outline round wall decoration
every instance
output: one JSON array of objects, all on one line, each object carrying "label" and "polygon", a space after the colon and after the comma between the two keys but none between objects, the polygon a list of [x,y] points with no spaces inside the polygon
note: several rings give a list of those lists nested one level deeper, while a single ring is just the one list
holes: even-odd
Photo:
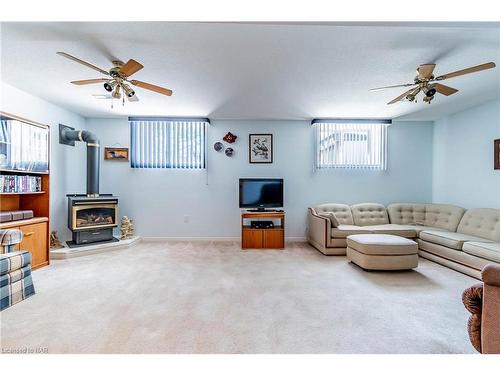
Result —
[{"label": "round wall decoration", "polygon": [[214,147],[215,151],[220,152],[224,149],[224,145],[220,142],[216,142],[214,145]]},{"label": "round wall decoration", "polygon": [[224,141],[228,143],[234,143],[236,140],[237,138],[238,137],[230,132],[228,132],[223,138]]},{"label": "round wall decoration", "polygon": [[231,147],[228,147],[225,151],[226,156],[231,157],[233,155],[234,151]]}]

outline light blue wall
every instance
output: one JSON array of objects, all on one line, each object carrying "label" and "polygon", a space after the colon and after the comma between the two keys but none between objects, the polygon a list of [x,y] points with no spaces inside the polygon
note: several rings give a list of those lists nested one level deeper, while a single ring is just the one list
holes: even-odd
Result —
[{"label": "light blue wall", "polygon": [[482,105],[443,118],[435,121],[434,134],[433,189],[433,201],[459,205],[467,208],[482,207],[500,208],[500,170],[493,170],[493,140],[500,138],[500,98]]},{"label": "light blue wall", "polygon": [[51,139],[50,174],[50,222],[51,230],[56,230],[62,239],[68,238],[72,235],[67,226],[67,202],[66,193],[71,192],[78,192],[85,193],[86,183],[86,148],[84,143],[79,142],[73,147],[59,144],[58,125],[60,123],[79,129],[85,127],[85,119],[80,116],[3,82],[0,89],[1,93],[1,110],[27,119],[45,124],[50,126]]},{"label": "light blue wall", "polygon": [[[398,201],[428,202],[432,198],[432,122],[401,122],[393,124],[389,129],[388,170],[383,172],[367,171],[324,171],[313,173],[313,134],[309,121],[213,121],[209,131],[208,182],[205,171],[145,170],[131,169],[127,163],[114,161],[103,161],[101,172],[101,192],[109,192],[120,196],[121,215],[127,215],[135,220],[137,233],[149,237],[239,237],[238,177],[285,177],[285,209],[287,213],[287,237],[305,237],[307,206],[325,202],[338,202],[353,203],[367,201],[386,203]],[[86,127],[97,134],[103,147],[112,145],[129,147],[128,121],[124,119],[87,119]],[[248,133],[272,133],[274,137],[274,163],[270,165],[249,165],[248,160]],[[219,141],[228,130],[239,137],[234,145],[235,155],[231,158],[212,150],[214,142]],[[184,215],[189,216],[187,224]]]}]

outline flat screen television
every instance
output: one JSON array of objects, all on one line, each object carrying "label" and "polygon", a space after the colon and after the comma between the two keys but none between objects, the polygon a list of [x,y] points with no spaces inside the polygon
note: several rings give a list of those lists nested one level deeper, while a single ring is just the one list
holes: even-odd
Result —
[{"label": "flat screen television", "polygon": [[239,204],[240,208],[249,208],[261,210],[268,208],[278,208],[283,207],[283,179],[261,178],[243,178],[239,180]]}]

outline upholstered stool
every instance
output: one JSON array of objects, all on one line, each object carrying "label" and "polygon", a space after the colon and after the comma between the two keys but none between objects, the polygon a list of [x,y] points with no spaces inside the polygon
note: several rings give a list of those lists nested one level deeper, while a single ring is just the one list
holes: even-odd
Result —
[{"label": "upholstered stool", "polygon": [[351,235],[347,237],[347,257],[350,261],[367,270],[406,270],[418,267],[418,246],[416,242],[409,239],[393,235],[379,234],[358,234],[356,235]]}]

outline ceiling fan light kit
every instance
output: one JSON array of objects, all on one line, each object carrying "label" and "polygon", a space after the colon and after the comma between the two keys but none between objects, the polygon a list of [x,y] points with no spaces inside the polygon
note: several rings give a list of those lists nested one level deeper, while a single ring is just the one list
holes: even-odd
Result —
[{"label": "ceiling fan light kit", "polygon": [[423,101],[430,104],[436,93],[448,96],[456,93],[459,90],[436,82],[455,77],[493,68],[497,65],[493,62],[482,64],[453,72],[435,77],[433,74],[436,64],[422,64],[417,69],[417,74],[414,79],[414,83],[410,83],[381,87],[372,89],[369,91],[377,91],[391,88],[408,87],[415,86],[399,96],[392,100],[388,104],[393,104],[400,101],[406,100],[412,102],[417,102],[417,96],[421,91],[424,94]]},{"label": "ceiling fan light kit", "polygon": [[114,88],[117,84],[117,82],[113,80],[114,81],[107,81],[104,83],[104,87],[106,91],[111,92],[112,92]]},{"label": "ceiling fan light kit", "polygon": [[122,85],[124,91],[128,98],[130,98],[134,96],[135,95],[135,91],[132,89],[131,89],[129,85],[125,84]]},{"label": "ceiling fan light kit", "polygon": [[137,102],[139,100],[135,92],[130,85],[135,86],[167,96],[170,96],[174,93],[170,89],[137,80],[129,80],[130,76],[141,70],[144,66],[135,60],[131,59],[125,64],[118,60],[112,61],[114,67],[107,71],[85,61],[64,52],[57,52],[57,54],[95,70],[102,74],[107,76],[107,78],[90,79],[86,80],[71,81],[72,84],[78,85],[82,85],[102,83],[106,91],[111,93],[111,97],[117,99],[121,99],[123,94],[123,106],[125,101],[125,97],[131,102]]},{"label": "ceiling fan light kit", "polygon": [[116,99],[120,99],[121,97],[121,95],[120,90],[121,86],[117,85],[115,89],[112,94],[112,97]]}]

